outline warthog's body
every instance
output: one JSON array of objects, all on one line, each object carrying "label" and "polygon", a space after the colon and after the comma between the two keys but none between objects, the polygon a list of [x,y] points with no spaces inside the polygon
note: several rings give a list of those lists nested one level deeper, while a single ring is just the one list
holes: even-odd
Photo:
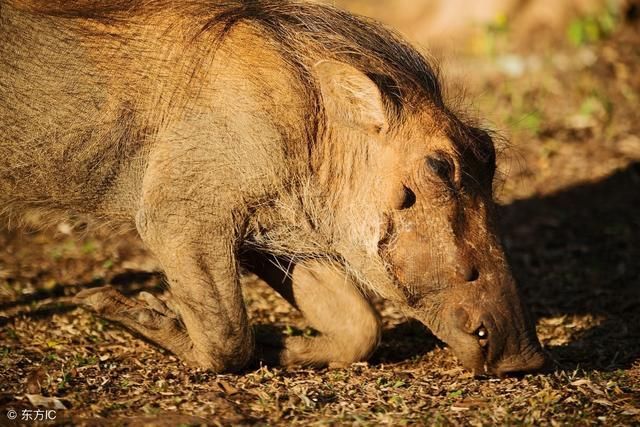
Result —
[{"label": "warthog's body", "polygon": [[[501,373],[536,368],[543,362],[533,328],[527,321],[490,220],[494,156],[491,139],[483,132],[458,120],[443,104],[436,76],[422,56],[395,36],[377,25],[331,8],[280,1],[78,1],[0,0],[0,210],[11,219],[32,208],[51,215],[67,211],[135,225],[147,247],[158,257],[171,287],[173,309],[146,293],[146,304],[126,299],[109,287],[88,291],[79,297],[105,317],[121,322],[189,362],[221,371],[242,368],[251,357],[254,344],[239,286],[239,265],[254,271],[302,311],[321,337],[288,339],[278,357],[285,364],[347,363],[367,358],[379,340],[379,319],[360,289],[370,290],[393,300],[448,342],[469,369]],[[290,264],[289,276],[273,266],[274,256]]]}]

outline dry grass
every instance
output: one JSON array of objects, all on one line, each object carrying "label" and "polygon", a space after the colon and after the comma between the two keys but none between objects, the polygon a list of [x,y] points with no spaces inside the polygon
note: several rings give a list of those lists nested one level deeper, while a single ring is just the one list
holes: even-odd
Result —
[{"label": "dry grass", "polygon": [[[632,425],[640,423],[640,163],[640,126],[637,113],[640,69],[639,33],[622,25],[611,37],[530,57],[517,52],[472,58],[460,69],[477,70],[468,83],[478,96],[477,109],[491,112],[489,119],[509,132],[512,143],[502,159],[502,169],[508,177],[500,191],[505,236],[515,273],[538,321],[538,332],[557,365],[554,373],[502,380],[474,379],[460,368],[451,353],[420,325],[400,316],[394,308],[380,304],[385,324],[383,344],[370,363],[337,370],[283,370],[257,366],[240,375],[219,375],[186,368],[171,357],[69,303],[72,295],[83,288],[110,282],[129,295],[141,289],[162,292],[161,278],[134,235],[111,237],[107,231],[70,236],[66,227],[44,231],[0,231],[0,425],[7,423],[6,410],[32,407],[26,395],[42,395],[69,408],[58,412],[58,424],[186,425],[253,424],[430,424]],[[246,282],[246,298],[255,324],[274,324],[290,333],[303,333],[305,325],[295,311],[261,284]],[[513,64],[527,68],[523,75],[513,75]]]}]

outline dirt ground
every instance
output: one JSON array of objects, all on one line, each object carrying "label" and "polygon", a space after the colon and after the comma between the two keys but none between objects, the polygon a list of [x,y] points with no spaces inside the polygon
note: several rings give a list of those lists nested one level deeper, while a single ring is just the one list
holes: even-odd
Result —
[{"label": "dirt ground", "polygon": [[[496,190],[506,246],[522,290],[537,320],[538,335],[557,366],[552,373],[505,379],[474,379],[460,367],[449,350],[421,325],[400,315],[393,307],[379,302],[385,325],[383,343],[370,362],[333,370],[286,370],[256,365],[240,375],[219,375],[185,367],[174,358],[70,303],[72,296],[82,289],[110,283],[129,296],[141,290],[163,293],[162,276],[135,236],[108,229],[73,229],[64,223],[53,229],[0,229],[0,425],[11,424],[6,413],[14,409],[18,425],[25,411],[39,404],[57,405],[55,424],[106,425],[335,425],[348,424],[361,425],[640,425],[640,114],[640,34],[637,8],[624,10],[610,9],[574,20],[557,37],[553,48],[541,46],[515,47],[509,40],[509,25],[487,27],[483,42],[463,57],[443,59],[443,76],[450,78],[452,100],[457,100],[460,87],[465,87],[467,111],[501,132],[500,178]],[[246,300],[255,325],[275,325],[287,334],[308,333],[300,316],[269,289],[252,280],[246,280]]]}]

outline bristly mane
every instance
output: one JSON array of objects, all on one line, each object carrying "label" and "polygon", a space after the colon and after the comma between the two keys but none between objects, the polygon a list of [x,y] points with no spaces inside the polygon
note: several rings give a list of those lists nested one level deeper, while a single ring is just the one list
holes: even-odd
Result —
[{"label": "bristly mane", "polygon": [[304,2],[284,0],[237,0],[218,2],[215,7],[218,12],[203,26],[203,31],[216,28],[224,35],[239,23],[249,23],[257,26],[272,37],[281,47],[283,56],[292,63],[308,68],[308,57],[318,56],[348,63],[369,76],[378,86],[390,111],[399,114],[414,103],[427,102],[436,107],[443,107],[442,93],[437,71],[426,58],[394,32],[368,18],[357,16],[330,6]]},{"label": "bristly mane", "polygon": [[309,69],[313,58],[331,59],[347,63],[367,74],[379,86],[390,113],[400,114],[404,108],[426,102],[435,107],[444,107],[437,69],[432,66],[426,58],[397,34],[375,21],[330,6],[295,0],[182,0],[177,2],[170,0],[111,0],[107,2],[94,0],[0,0],[23,9],[70,19],[92,20],[107,23],[126,22],[132,15],[170,11],[192,16],[194,23],[202,26],[198,34],[213,34],[220,40],[230,33],[238,24],[246,24],[254,26],[279,46],[282,56],[300,71],[302,79],[311,81]]}]

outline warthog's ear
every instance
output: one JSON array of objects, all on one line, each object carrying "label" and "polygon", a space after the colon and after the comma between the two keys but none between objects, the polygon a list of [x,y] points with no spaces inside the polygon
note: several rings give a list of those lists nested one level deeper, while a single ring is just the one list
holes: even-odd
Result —
[{"label": "warthog's ear", "polygon": [[387,120],[381,92],[376,84],[362,72],[347,64],[334,61],[321,61],[315,65],[314,70],[320,85],[324,104],[329,120],[353,126],[361,127],[369,131],[380,132],[387,128]]}]

